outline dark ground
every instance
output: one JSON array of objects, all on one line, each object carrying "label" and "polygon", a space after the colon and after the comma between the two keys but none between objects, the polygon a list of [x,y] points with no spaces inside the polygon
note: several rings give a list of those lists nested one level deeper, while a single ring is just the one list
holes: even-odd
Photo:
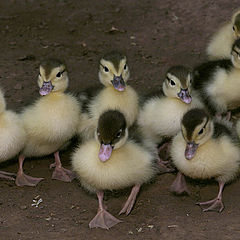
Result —
[{"label": "dark ground", "polygon": [[[168,67],[177,64],[193,66],[205,59],[204,50],[211,35],[221,23],[230,18],[232,14],[239,6],[239,0],[197,1],[188,0],[180,1],[167,0],[163,1],[136,1],[87,0],[53,1],[22,0],[16,1],[0,0],[0,29],[1,33],[0,44],[1,48],[0,61],[0,81],[5,90],[8,108],[18,111],[27,103],[38,96],[37,79],[39,61],[47,57],[58,57],[64,59],[68,66],[70,78],[70,90],[80,90],[92,84],[97,83],[98,61],[102,54],[114,48],[127,53],[131,70],[131,84],[141,93],[160,87],[164,73]],[[54,158],[50,156],[42,159],[27,160],[25,166],[26,173],[45,178],[36,188],[26,187],[20,188],[15,186],[13,182],[0,181],[0,240],[13,239],[128,239],[195,239],[240,239],[239,194],[240,182],[236,181],[227,187],[224,192],[225,210],[220,214],[214,212],[204,213],[194,204],[198,200],[209,200],[217,195],[217,184],[189,182],[192,193],[191,197],[176,197],[169,192],[169,187],[174,178],[174,174],[159,175],[154,184],[143,187],[132,213],[127,217],[123,216],[119,217],[123,222],[109,230],[95,229],[89,230],[88,222],[95,216],[97,208],[97,199],[80,188],[78,182],[66,183],[51,180],[51,171],[47,168]],[[108,193],[106,202],[111,213],[116,216],[130,191],[126,190],[120,193]],[[10,164],[1,165],[1,170],[17,172],[17,159]],[[62,154],[63,165],[69,165],[71,150]],[[43,201],[38,208],[31,206],[33,200],[38,194]]]}]

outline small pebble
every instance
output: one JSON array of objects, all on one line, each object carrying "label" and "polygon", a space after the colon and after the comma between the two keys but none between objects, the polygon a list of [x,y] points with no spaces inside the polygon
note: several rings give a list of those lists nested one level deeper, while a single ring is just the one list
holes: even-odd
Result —
[{"label": "small pebble", "polygon": [[20,207],[21,210],[26,210],[27,208],[27,206],[25,205],[23,205],[21,206]]}]

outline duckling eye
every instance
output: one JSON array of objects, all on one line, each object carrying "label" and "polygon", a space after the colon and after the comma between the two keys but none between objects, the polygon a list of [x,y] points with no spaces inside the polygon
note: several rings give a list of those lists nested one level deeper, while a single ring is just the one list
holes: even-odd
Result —
[{"label": "duckling eye", "polygon": [[233,30],[235,33],[236,29],[235,31],[235,26],[233,26]]},{"label": "duckling eye", "polygon": [[174,81],[172,80],[171,79],[170,83],[173,87],[174,86],[176,85]]},{"label": "duckling eye", "polygon": [[41,73],[39,73],[39,77],[41,77]]},{"label": "duckling eye", "polygon": [[117,134],[117,138],[120,138],[122,133],[122,128]]},{"label": "duckling eye", "polygon": [[109,72],[109,70],[105,65],[104,70],[105,72]]},{"label": "duckling eye", "polygon": [[201,135],[203,133],[204,129],[202,128],[199,132],[198,134]]},{"label": "duckling eye", "polygon": [[127,69],[127,65],[125,63],[124,68],[125,71]]},{"label": "duckling eye", "polygon": [[56,75],[56,77],[60,78],[61,76],[61,72],[58,72]]}]

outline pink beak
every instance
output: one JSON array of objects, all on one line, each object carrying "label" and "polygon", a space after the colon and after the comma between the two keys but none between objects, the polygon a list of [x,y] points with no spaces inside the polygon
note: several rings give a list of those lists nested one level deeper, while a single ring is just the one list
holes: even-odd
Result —
[{"label": "pink beak", "polygon": [[101,145],[98,156],[99,156],[100,161],[104,162],[108,160],[111,156],[112,150],[113,150],[111,145],[110,144],[104,145],[106,144],[101,144]]}]

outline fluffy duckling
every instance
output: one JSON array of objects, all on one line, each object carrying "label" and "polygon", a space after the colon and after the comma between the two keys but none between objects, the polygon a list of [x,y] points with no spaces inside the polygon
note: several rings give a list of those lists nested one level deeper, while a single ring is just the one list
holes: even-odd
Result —
[{"label": "fluffy duckling", "polygon": [[207,108],[212,115],[225,113],[229,110],[237,109],[240,105],[240,94],[239,96],[240,88],[240,39],[237,39],[233,45],[231,56],[231,60],[219,60],[206,62],[199,66],[195,68],[194,72],[193,83],[193,89],[197,91],[205,104]]},{"label": "fluffy duckling", "polygon": [[173,162],[180,172],[172,186],[172,190],[176,193],[181,193],[184,188],[185,190],[187,186],[183,186],[183,174],[194,179],[207,179],[214,178],[219,184],[219,192],[216,198],[210,201],[197,203],[199,206],[208,206],[202,210],[207,211],[213,210],[221,212],[224,207],[222,200],[222,193],[225,183],[227,183],[234,179],[238,173],[239,169],[240,158],[239,139],[233,130],[229,122],[218,119],[214,120],[202,109],[192,109],[184,115],[181,125],[181,131],[173,140],[171,150],[171,154]]},{"label": "fluffy duckling", "polygon": [[79,95],[80,102],[83,102],[83,110],[82,121],[79,126],[79,132],[82,137],[86,139],[90,138],[94,136],[94,132],[96,128],[99,117],[103,112],[109,109],[116,109],[120,111],[126,116],[127,126],[131,126],[137,118],[139,109],[138,104],[138,96],[134,89],[130,86],[126,84],[130,76],[130,71],[127,62],[126,56],[118,52],[114,51],[104,55],[100,61],[99,72],[99,80],[105,86],[102,88],[91,88],[84,91]]},{"label": "fluffy duckling", "polygon": [[39,92],[42,97],[36,101],[33,105],[26,107],[24,111],[22,112],[21,117],[27,136],[26,144],[19,158],[19,170],[17,174],[16,183],[19,186],[27,185],[30,186],[34,186],[43,178],[33,178],[23,173],[23,168],[22,168],[25,157],[38,157],[54,153],[55,159],[55,163],[49,167],[55,167],[52,178],[64,181],[69,183],[73,178],[73,172],[62,167],[59,155],[59,151],[76,133],[80,115],[79,111],[80,107],[78,102],[72,95],[63,92],[68,88],[68,76],[65,64],[58,60],[51,59],[44,62],[40,66],[40,73],[38,77]]},{"label": "fluffy duckling", "polygon": [[[18,114],[17,114],[12,111],[6,109],[6,103],[4,97],[3,91],[0,88],[0,133],[1,131],[0,138],[0,163],[12,158],[19,154],[19,153],[23,148],[25,143],[26,137],[25,131],[24,131],[22,122]],[[16,174],[14,174],[1,171],[0,172],[0,178],[2,178],[10,180],[14,180],[13,176]]]},{"label": "fluffy duckling", "polygon": [[147,97],[140,111],[139,116],[138,122],[142,129],[144,135],[151,139],[156,143],[160,143],[163,137],[171,137],[178,133],[180,129],[181,120],[185,112],[194,107],[200,106],[202,105],[199,100],[195,97],[191,97],[192,92],[191,89],[192,74],[188,69],[182,66],[174,66],[167,71],[165,79],[163,83],[162,90]]},{"label": "fluffy duckling", "polygon": [[73,168],[80,180],[83,187],[91,192],[95,192],[97,195],[99,203],[99,210],[97,214],[89,224],[90,228],[98,227],[108,229],[121,221],[109,214],[103,204],[104,190],[115,190],[133,186],[131,193],[128,199],[119,214],[126,213],[127,215],[131,212],[141,185],[151,179],[154,175],[156,171],[156,166],[155,162],[156,156],[153,150],[143,146],[142,140],[137,127],[132,127],[128,130],[126,118],[121,112],[114,110],[108,110],[100,116],[95,134],[96,139],[92,139],[79,146],[73,155],[72,160]]},{"label": "fluffy duckling", "polygon": [[233,14],[231,21],[228,22],[223,25],[213,36],[206,50],[207,54],[211,60],[221,59],[226,58],[230,58],[231,56],[231,52],[232,46],[235,40],[240,37],[240,10],[239,10]]}]

